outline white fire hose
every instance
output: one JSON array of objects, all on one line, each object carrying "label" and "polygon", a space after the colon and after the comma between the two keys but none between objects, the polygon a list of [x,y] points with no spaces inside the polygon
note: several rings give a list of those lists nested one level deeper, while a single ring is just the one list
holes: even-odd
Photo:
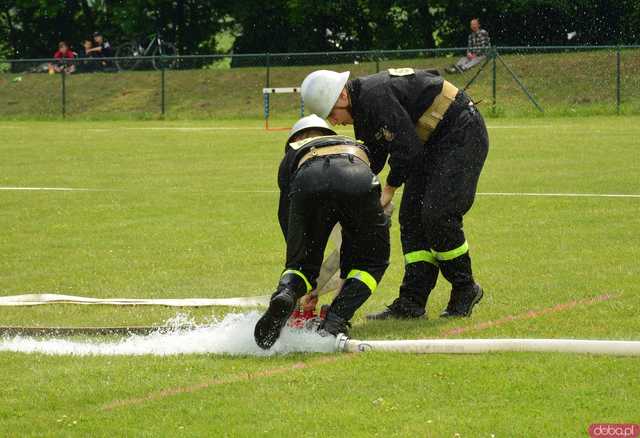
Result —
[{"label": "white fire hose", "polygon": [[426,354],[473,354],[503,352],[548,352],[627,356],[640,356],[640,341],[598,340],[558,339],[434,339],[412,340],[361,340],[351,339],[341,333],[336,339],[336,351],[355,353],[358,352],[377,351]]}]

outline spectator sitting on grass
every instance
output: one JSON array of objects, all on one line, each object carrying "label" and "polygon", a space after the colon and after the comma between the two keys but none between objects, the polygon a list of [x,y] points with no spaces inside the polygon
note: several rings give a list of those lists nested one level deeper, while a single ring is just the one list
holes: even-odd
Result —
[{"label": "spectator sitting on grass", "polygon": [[[94,43],[95,41],[95,46],[86,51],[86,54],[90,56],[104,58],[113,57],[113,51],[111,46],[109,42],[105,40],[103,35],[99,32],[94,32],[93,37]],[[109,67],[109,62],[102,60],[97,66],[104,68]]]},{"label": "spectator sitting on grass", "polygon": [[61,40],[58,45],[58,50],[54,53],[54,57],[57,61],[53,63],[49,63],[49,72],[52,73],[57,72],[59,73],[63,71],[66,73],[73,73],[75,70],[75,65],[69,61],[76,57],[76,52],[71,51],[67,43]]},{"label": "spectator sitting on grass", "polygon": [[488,32],[480,27],[479,19],[473,18],[470,23],[471,32],[468,38],[468,47],[466,56],[459,59],[456,64],[444,70],[448,73],[461,73],[472,68],[485,60],[487,50],[490,46],[490,40]]},{"label": "spectator sitting on grass", "polygon": [[88,59],[95,57],[94,52],[90,51],[93,47],[93,42],[91,38],[86,38],[83,42],[83,50],[80,52],[79,57],[81,60],[78,65],[78,71],[87,72],[95,71],[98,65],[95,61],[93,62]]},{"label": "spectator sitting on grass", "polygon": [[89,58],[94,56],[92,51],[93,47],[93,42],[91,38],[85,38],[83,41],[83,49],[81,57],[84,58]]}]

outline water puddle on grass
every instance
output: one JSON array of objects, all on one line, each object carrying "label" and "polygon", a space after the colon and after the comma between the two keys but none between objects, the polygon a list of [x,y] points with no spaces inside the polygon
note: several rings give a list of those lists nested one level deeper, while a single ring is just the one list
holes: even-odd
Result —
[{"label": "water puddle on grass", "polygon": [[44,354],[51,355],[156,355],[160,356],[186,354],[220,354],[265,356],[298,352],[335,352],[335,338],[331,336],[325,337],[318,335],[315,331],[285,328],[279,339],[269,351],[261,350],[255,343],[253,336],[254,327],[261,314],[255,311],[241,314],[228,314],[220,321],[215,320],[205,325],[195,325],[185,317],[180,315],[168,321],[165,327],[147,335],[131,335],[119,340],[100,341],[94,340],[72,340],[61,338],[38,338],[22,336],[7,337],[0,339],[0,351]]}]

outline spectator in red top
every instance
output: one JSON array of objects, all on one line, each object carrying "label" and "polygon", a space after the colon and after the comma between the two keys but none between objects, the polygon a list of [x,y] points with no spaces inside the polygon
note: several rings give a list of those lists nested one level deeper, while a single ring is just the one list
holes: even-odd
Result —
[{"label": "spectator in red top", "polygon": [[53,57],[59,61],[49,64],[49,73],[55,72],[59,73],[63,71],[66,73],[71,73],[75,72],[75,65],[69,61],[75,58],[76,54],[71,50],[66,42],[63,41],[58,43],[58,48]]}]

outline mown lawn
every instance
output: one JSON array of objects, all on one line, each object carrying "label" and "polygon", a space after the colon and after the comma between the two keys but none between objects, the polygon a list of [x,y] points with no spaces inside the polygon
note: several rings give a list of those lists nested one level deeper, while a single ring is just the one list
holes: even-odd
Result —
[{"label": "mown lawn", "polygon": [[[147,436],[327,436],[586,436],[590,423],[639,423],[639,359],[550,354],[499,354],[468,356],[383,354],[341,355],[298,354],[265,358],[210,355],[74,357],[2,352],[0,356],[0,433],[4,436],[116,435]],[[274,287],[282,267],[284,248],[276,217],[276,171],[286,132],[263,132],[260,121],[226,120],[178,122],[0,122],[0,187],[62,187],[95,189],[69,192],[0,190],[0,295],[34,292],[53,292],[101,297],[224,297],[264,295]],[[377,292],[356,316],[352,336],[361,339],[400,339],[442,337],[535,337],[639,340],[639,197],[524,196],[528,194],[640,194],[639,117],[489,119],[491,149],[475,206],[465,221],[477,278],[487,290],[487,296],[468,321],[441,321],[436,317],[448,299],[447,283],[441,280],[429,301],[429,320],[418,322],[365,322],[362,314],[379,309],[394,298],[403,272],[397,224],[393,228],[392,263]],[[35,308],[0,308],[0,325],[70,326],[160,324],[180,311],[200,321],[240,309],[118,308],[91,306],[54,305]]]}]

